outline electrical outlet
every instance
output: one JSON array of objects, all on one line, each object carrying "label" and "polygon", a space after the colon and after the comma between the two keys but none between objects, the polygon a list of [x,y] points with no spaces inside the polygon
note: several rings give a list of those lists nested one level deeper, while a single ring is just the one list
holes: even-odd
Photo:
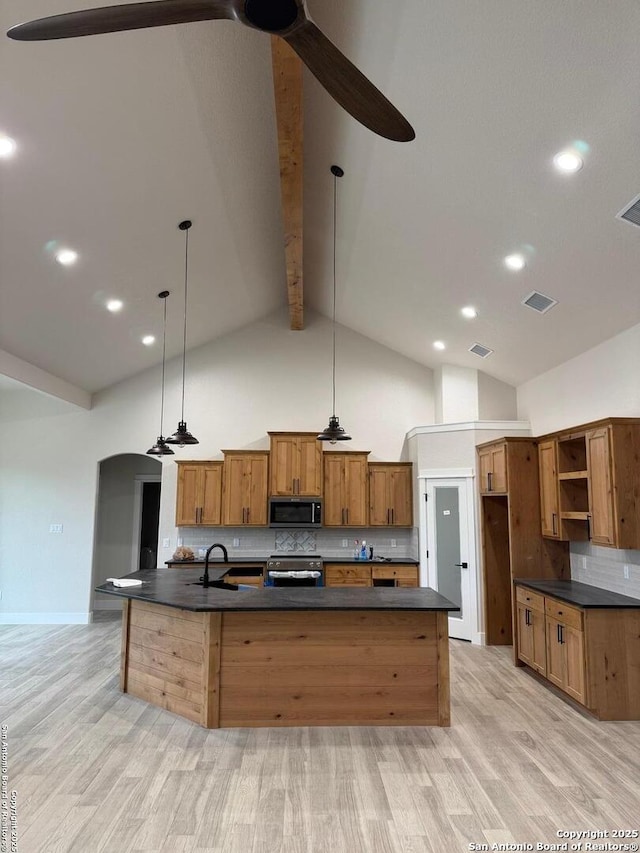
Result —
[{"label": "electrical outlet", "polygon": [[240,542],[239,538],[233,538],[233,547],[237,547],[236,548],[240,546]]},{"label": "electrical outlet", "polygon": [[390,547],[392,548],[396,548],[397,546],[397,540],[395,539],[391,539],[390,542]]},{"label": "electrical outlet", "polygon": [[587,563],[586,556],[582,555],[584,556],[581,556],[581,568],[585,571],[587,567]]},{"label": "electrical outlet", "polygon": [[342,547],[348,547],[349,544],[349,540],[347,539],[342,539]]},{"label": "electrical outlet", "polygon": [[625,581],[630,579],[630,566],[626,564],[625,564],[623,568],[624,577]]},{"label": "electrical outlet", "polygon": [[49,532],[53,534],[61,534],[63,531],[63,524],[59,523],[55,524],[50,524],[49,528]]},{"label": "electrical outlet", "polygon": [[183,544],[183,539],[182,537],[178,537],[177,540],[177,547],[181,547]]},{"label": "electrical outlet", "polygon": [[167,538],[163,538],[162,542],[162,546],[165,548],[170,548],[171,544],[170,539],[168,536]]}]

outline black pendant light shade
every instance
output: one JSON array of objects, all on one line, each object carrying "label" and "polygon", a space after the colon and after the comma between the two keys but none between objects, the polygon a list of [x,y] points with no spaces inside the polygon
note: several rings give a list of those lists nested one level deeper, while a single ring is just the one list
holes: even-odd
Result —
[{"label": "black pendant light shade", "polygon": [[156,441],[156,444],[146,452],[149,455],[155,455],[159,456],[168,455],[175,455],[173,450],[168,446],[166,440],[161,436],[159,436]]},{"label": "black pendant light shade", "polygon": [[328,441],[333,444],[339,441],[351,440],[351,436],[346,433],[339,423],[339,419],[334,415],[329,418],[329,425],[317,436],[317,440]]},{"label": "black pendant light shade", "polygon": [[334,198],[333,221],[333,336],[332,386],[332,409],[333,413],[329,420],[328,426],[317,436],[317,440],[330,442],[332,445],[339,441],[351,440],[351,436],[345,432],[344,428],[340,426],[338,418],[335,414],[335,386],[336,364],[336,334],[335,329],[336,319],[336,231],[337,209],[337,179],[345,174],[342,168],[336,165],[331,165],[331,172],[334,177]]},{"label": "black pendant light shade", "polygon": [[184,416],[185,378],[186,350],[187,322],[187,295],[188,273],[188,232],[192,225],[191,220],[185,220],[180,222],[178,228],[185,232],[185,262],[184,285],[184,308],[183,341],[182,380],[182,398],[181,417],[176,432],[171,436],[166,439],[166,444],[173,444],[182,447],[186,445],[194,445],[199,444],[198,439],[189,432]]},{"label": "black pendant light shade", "polygon": [[163,299],[163,342],[162,365],[161,398],[160,434],[157,438],[156,442],[153,447],[146,451],[148,455],[162,456],[167,455],[175,455],[173,450],[168,446],[166,441],[162,434],[163,430],[164,395],[165,377],[166,334],[166,325],[167,307],[166,300],[170,293],[169,291],[163,291],[158,294],[158,298]]}]

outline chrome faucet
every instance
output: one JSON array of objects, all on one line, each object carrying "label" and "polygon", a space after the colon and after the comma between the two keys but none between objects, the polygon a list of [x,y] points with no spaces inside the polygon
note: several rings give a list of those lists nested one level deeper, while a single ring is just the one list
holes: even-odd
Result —
[{"label": "chrome faucet", "polygon": [[213,549],[218,548],[222,550],[224,561],[226,564],[228,561],[228,553],[226,547],[220,543],[214,543],[206,550],[205,561],[204,574],[202,578],[204,589],[210,586],[209,577],[209,558]]}]

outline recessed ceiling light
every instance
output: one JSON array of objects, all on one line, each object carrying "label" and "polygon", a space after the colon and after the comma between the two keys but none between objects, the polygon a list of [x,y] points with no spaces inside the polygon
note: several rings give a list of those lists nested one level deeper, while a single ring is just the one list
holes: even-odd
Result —
[{"label": "recessed ceiling light", "polygon": [[73,250],[69,249],[62,249],[56,253],[56,260],[62,265],[69,266],[75,264],[78,258],[78,253]]},{"label": "recessed ceiling light", "polygon": [[445,343],[441,341],[436,341],[433,343],[433,347],[438,350],[444,350],[445,348]]},{"label": "recessed ceiling light", "polygon": [[504,263],[507,268],[513,271],[520,271],[525,267],[526,263],[524,256],[520,254],[512,254],[504,258]]},{"label": "recessed ceiling light", "polygon": [[145,335],[142,339],[142,343],[147,346],[151,346],[155,341],[155,336],[151,335]]},{"label": "recessed ceiling light", "polygon": [[574,173],[580,170],[583,165],[583,158],[573,149],[566,149],[556,154],[553,160],[554,165],[558,171],[565,173]]},{"label": "recessed ceiling light", "polygon": [[8,158],[12,156],[15,152],[17,148],[17,143],[11,138],[3,134],[0,134],[0,157],[4,158]]},{"label": "recessed ceiling light", "polygon": [[106,302],[106,307],[110,312],[115,313],[119,312],[123,307],[123,301],[119,299],[111,299]]},{"label": "recessed ceiling light", "polygon": [[477,310],[472,306],[466,306],[461,309],[462,315],[466,318],[473,319],[477,317]]}]

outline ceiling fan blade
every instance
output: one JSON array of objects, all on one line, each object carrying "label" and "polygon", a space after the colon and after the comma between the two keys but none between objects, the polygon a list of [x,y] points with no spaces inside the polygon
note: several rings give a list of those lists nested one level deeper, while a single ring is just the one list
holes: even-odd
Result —
[{"label": "ceiling fan blade", "polygon": [[39,19],[12,27],[7,34],[12,39],[24,41],[34,41],[66,38],[160,26],[203,20],[226,19],[235,19],[233,8],[233,0],[158,0],[154,2],[146,2],[98,8],[62,14]]},{"label": "ceiling fan blade", "polygon": [[416,136],[411,125],[391,103],[335,46],[316,26],[313,22],[307,19],[291,32],[282,36],[298,55],[331,96],[358,121],[377,134],[394,141],[412,141]]}]

